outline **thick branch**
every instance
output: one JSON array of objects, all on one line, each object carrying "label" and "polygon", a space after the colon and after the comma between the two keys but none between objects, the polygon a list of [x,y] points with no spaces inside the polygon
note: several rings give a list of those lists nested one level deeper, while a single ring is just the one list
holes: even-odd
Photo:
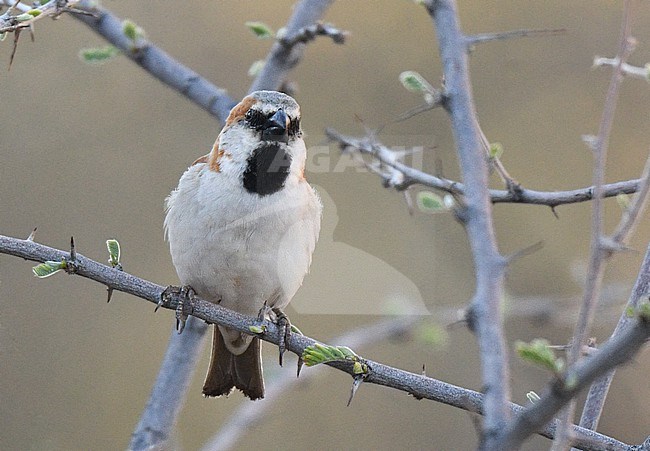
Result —
[{"label": "thick branch", "polygon": [[234,103],[224,89],[219,88],[189,68],[183,65],[162,50],[143,38],[139,38],[135,43],[123,33],[122,20],[93,1],[86,0],[81,2],[77,6],[93,13],[93,16],[83,15],[73,15],[78,19],[119,49],[129,58],[160,81],[179,92],[204,109],[223,124],[227,117]]},{"label": "thick branch", "polygon": [[508,401],[510,396],[508,364],[500,303],[504,293],[505,260],[498,252],[492,215],[491,201],[488,191],[488,168],[485,144],[477,119],[471,90],[468,63],[466,40],[461,31],[455,1],[451,0],[427,1],[426,6],[435,24],[445,79],[446,97],[445,105],[450,117],[464,182],[465,224],[473,256],[476,275],[476,291],[471,304],[470,324],[477,335],[482,364],[482,381],[485,392],[485,418],[481,443],[482,449],[494,449],[495,440],[503,430],[509,417]]},{"label": "thick branch", "polygon": [[[394,368],[369,360],[365,360],[371,371],[364,382],[377,384],[407,392],[417,398],[424,398],[447,404],[471,412],[481,414],[485,411],[483,394],[421,375]],[[157,304],[165,287],[137,277],[91,260],[77,253],[75,274],[100,283],[115,290],[125,292]],[[49,247],[30,241],[0,235],[0,253],[11,255],[36,262],[70,260],[70,253]],[[197,298],[193,304],[193,316],[209,323],[217,323],[250,334],[250,325],[258,325],[258,320],[226,309],[218,305]],[[630,450],[630,446],[604,435],[575,426],[574,431],[575,437],[574,446],[587,450]],[[286,348],[300,356],[307,346],[315,344],[316,340],[296,334],[292,334]],[[266,323],[267,332],[259,338],[277,345],[279,338],[278,328],[273,323]],[[347,362],[334,362],[329,365],[354,376],[353,366]],[[552,439],[555,429],[555,422],[545,426],[540,424],[539,434]],[[175,309],[178,304],[178,298],[173,298],[162,306],[167,309]],[[524,411],[523,407],[510,403],[506,407],[515,414]],[[598,353],[590,362],[608,359],[609,354]]]},{"label": "thick branch", "polygon": [[[424,398],[450,405],[470,412],[482,414],[484,410],[484,396],[480,393],[421,375],[398,369],[370,360],[365,360],[371,370],[365,382],[381,385],[406,392],[418,398]],[[157,304],[165,287],[134,276],[94,261],[77,253],[75,274],[93,280],[116,290],[128,293],[153,303]],[[70,258],[70,253],[30,241],[0,235],[0,253],[7,254],[33,261],[42,262],[48,260],[59,261]],[[207,301],[196,299],[193,305],[194,309],[193,316],[209,323],[217,323],[250,334],[250,326],[259,324],[257,319],[245,316]],[[575,437],[574,446],[588,450],[596,449],[629,450],[629,446],[610,437],[575,426]],[[317,343],[314,339],[296,334],[292,334],[286,348],[298,355],[308,346]],[[278,327],[271,323],[266,323],[267,331],[261,339],[277,345],[279,341]],[[352,365],[347,362],[334,362],[329,365],[354,377]],[[539,434],[552,439],[555,428],[555,423],[539,427]],[[173,299],[162,307],[174,310],[178,304],[178,299]],[[508,409],[516,414],[524,409],[516,404],[508,404]],[[600,359],[600,353],[593,359]]]}]

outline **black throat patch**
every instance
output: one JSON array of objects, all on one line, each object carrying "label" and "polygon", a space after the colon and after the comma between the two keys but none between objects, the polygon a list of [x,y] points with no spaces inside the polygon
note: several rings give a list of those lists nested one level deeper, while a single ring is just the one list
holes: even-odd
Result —
[{"label": "black throat patch", "polygon": [[247,167],[243,175],[243,184],[246,190],[251,193],[255,193],[263,196],[272,194],[278,191],[283,187],[289,172],[291,162],[291,158],[284,150],[284,144],[273,142],[265,142],[263,145],[255,149],[247,162]]}]

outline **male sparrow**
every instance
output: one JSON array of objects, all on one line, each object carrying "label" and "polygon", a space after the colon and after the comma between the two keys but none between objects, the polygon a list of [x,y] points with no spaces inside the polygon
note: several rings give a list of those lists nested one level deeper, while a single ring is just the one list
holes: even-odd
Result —
[{"label": "male sparrow", "polygon": [[[288,305],[307,273],[319,232],[322,207],[320,199],[304,177],[306,147],[302,137],[299,106],[292,97],[276,91],[258,91],[249,95],[233,108],[210,153],[196,160],[183,174],[177,187],[166,200],[165,229],[174,266],[183,285],[191,287],[199,297],[246,315],[255,316],[266,305],[274,309],[281,309]],[[219,325],[214,331],[211,361],[203,389],[204,396],[228,395],[235,386],[252,400],[264,397],[260,339]]]}]

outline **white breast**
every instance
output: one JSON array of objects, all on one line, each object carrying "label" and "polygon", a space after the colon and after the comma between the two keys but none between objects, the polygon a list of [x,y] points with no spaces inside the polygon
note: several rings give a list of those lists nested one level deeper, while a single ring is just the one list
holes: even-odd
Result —
[{"label": "white breast", "polygon": [[200,297],[216,302],[220,299],[223,306],[249,315],[256,315],[266,300],[272,306],[281,308],[287,305],[299,287],[308,270],[320,227],[321,205],[316,194],[304,179],[290,175],[282,191],[266,196],[248,193],[234,180],[224,174],[209,170],[206,164],[196,164],[188,169],[182,177],[177,188],[168,198],[165,226],[173,261],[182,284],[192,286]]}]

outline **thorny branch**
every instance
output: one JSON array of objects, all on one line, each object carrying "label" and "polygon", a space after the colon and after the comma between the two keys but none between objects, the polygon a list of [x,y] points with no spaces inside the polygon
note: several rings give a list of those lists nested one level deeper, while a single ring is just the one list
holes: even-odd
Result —
[{"label": "thorny branch", "polygon": [[[417,399],[428,399],[450,405],[474,413],[485,414],[485,395],[422,375],[390,367],[371,360],[363,359],[370,369],[364,382],[390,387],[410,394]],[[92,260],[77,252],[74,264],[74,274],[100,283],[115,290],[134,295],[157,305],[166,287],[156,284]],[[209,323],[220,324],[244,333],[252,334],[250,327],[259,325],[258,319],[240,314],[196,297],[191,306],[193,316]],[[0,254],[6,254],[37,262],[70,260],[70,253],[45,246],[30,240],[24,240],[0,235]],[[631,446],[604,435],[576,426],[573,430],[574,436],[573,445],[584,450],[632,450]],[[584,364],[575,368],[577,385],[586,384],[588,380],[581,380],[583,373],[588,377],[594,365],[611,368],[611,354],[616,354],[620,346],[626,348],[625,355],[629,357],[637,345],[635,341],[621,345],[623,338],[614,343],[608,343],[589,363],[589,367],[583,371]],[[303,335],[291,334],[286,349],[300,356],[306,347],[315,344],[316,340]],[[279,330],[273,323],[265,322],[266,332],[259,337],[263,340],[277,345],[280,337]],[[639,339],[639,332],[650,336],[650,325],[642,318],[635,323],[633,340]],[[352,365],[347,362],[336,361],[326,364],[354,376]],[[557,424],[553,422],[547,425],[540,425],[539,434],[552,439]],[[176,310],[180,298],[174,295],[161,306],[166,309]],[[517,417],[525,408],[509,402],[506,408]],[[617,363],[623,362],[618,358]]]},{"label": "thorny branch", "polygon": [[[349,152],[356,151],[362,154],[370,156],[380,162],[382,166],[381,176],[387,186],[393,187],[398,190],[403,190],[417,184],[455,195],[464,195],[465,185],[461,182],[432,175],[409,166],[399,160],[395,152],[371,136],[359,138],[344,135],[332,129],[326,129],[325,133],[328,139],[337,143],[343,152]],[[594,197],[594,186],[566,191],[538,191],[520,187],[519,191],[515,193],[505,190],[490,189],[488,192],[493,203],[518,203],[548,206],[553,208],[562,205],[591,201]],[[602,197],[614,197],[620,194],[632,194],[639,191],[643,179],[634,179],[602,185]]]}]

